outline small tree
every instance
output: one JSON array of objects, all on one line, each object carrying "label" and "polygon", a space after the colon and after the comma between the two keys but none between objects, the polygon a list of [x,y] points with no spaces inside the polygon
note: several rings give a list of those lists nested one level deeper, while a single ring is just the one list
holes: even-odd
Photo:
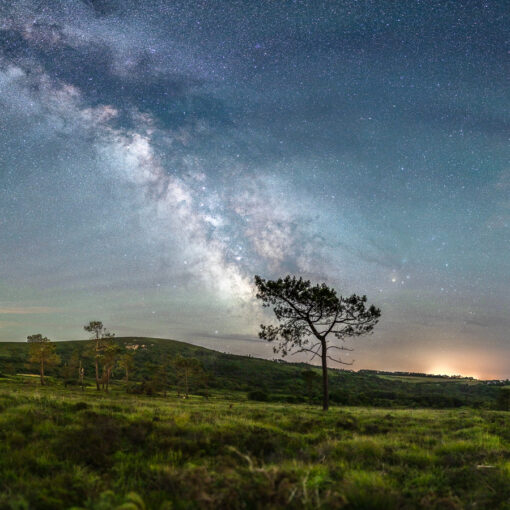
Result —
[{"label": "small tree", "polygon": [[60,358],[55,351],[55,345],[46,337],[44,337],[40,334],[36,334],[27,337],[27,342],[30,343],[29,350],[29,359],[30,363],[38,364],[40,371],[40,381],[41,385],[45,385],[45,369],[52,366],[56,365],[60,362]]},{"label": "small tree", "polygon": [[153,386],[154,392],[163,391],[163,396],[165,397],[167,396],[168,380],[168,365],[165,361],[162,364],[156,365],[151,381]]},{"label": "small tree", "polygon": [[67,384],[72,384],[79,379],[80,354],[78,350],[74,349],[68,361],[64,365],[61,370],[61,373],[64,379],[64,385],[67,386]]},{"label": "small tree", "polygon": [[102,385],[103,390],[109,391],[109,384],[112,372],[115,366],[118,354],[120,349],[119,346],[113,343],[109,343],[104,346],[102,353],[103,366]]},{"label": "small tree", "polygon": [[126,385],[129,385],[129,374],[133,371],[134,367],[134,351],[126,352],[119,358],[118,365],[125,373],[125,379]]},{"label": "small tree", "polygon": [[272,307],[279,325],[261,325],[259,337],[270,342],[279,342],[274,348],[275,353],[279,352],[284,356],[290,353],[310,353],[313,360],[317,355],[321,359],[323,382],[323,409],[327,410],[329,406],[328,373],[328,360],[347,365],[353,364],[330,355],[331,350],[348,351],[353,350],[343,345],[334,345],[331,340],[332,336],[342,341],[348,338],[370,333],[380,317],[380,310],[372,305],[367,307],[367,297],[353,294],[349,297],[337,296],[336,291],[325,284],[313,285],[308,281],[290,275],[274,281],[255,276],[255,282],[257,289],[257,298],[261,300],[264,307]]},{"label": "small tree", "polygon": [[182,384],[184,387],[185,398],[188,398],[189,394],[189,389],[191,378],[195,376],[203,374],[203,370],[199,361],[195,358],[186,358],[180,355],[179,355],[173,360],[173,365],[176,371],[179,381],[179,388]]},{"label": "small tree", "polygon": [[94,356],[95,368],[95,378],[97,391],[100,391],[99,361],[108,342],[108,340],[113,338],[114,334],[108,331],[103,325],[102,321],[91,321],[83,327],[85,331],[92,333],[91,342],[92,340],[92,348]]}]

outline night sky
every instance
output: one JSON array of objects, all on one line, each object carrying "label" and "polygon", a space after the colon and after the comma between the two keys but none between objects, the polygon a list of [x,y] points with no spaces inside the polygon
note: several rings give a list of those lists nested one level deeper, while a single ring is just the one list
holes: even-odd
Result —
[{"label": "night sky", "polygon": [[56,340],[86,338],[82,324],[97,318],[118,334],[176,338],[230,352],[273,357],[271,347],[257,339],[258,325],[268,318],[253,296],[253,274],[271,278],[291,273],[332,285],[342,294],[363,293],[383,311],[374,335],[353,341],[354,369],[371,368],[467,374],[485,378],[510,377],[510,11],[508,1],[266,1],[0,0],[0,341],[24,341],[27,335],[39,332]]}]

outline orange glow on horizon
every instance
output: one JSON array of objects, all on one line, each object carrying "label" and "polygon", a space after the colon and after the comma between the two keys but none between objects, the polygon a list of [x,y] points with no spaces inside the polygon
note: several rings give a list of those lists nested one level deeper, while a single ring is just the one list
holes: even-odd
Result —
[{"label": "orange glow on horizon", "polygon": [[478,374],[471,372],[467,372],[461,369],[459,369],[449,364],[442,362],[440,364],[436,364],[431,366],[427,371],[427,373],[435,375],[444,375],[451,376],[458,375],[466,377],[472,377],[476,379],[480,378]]}]

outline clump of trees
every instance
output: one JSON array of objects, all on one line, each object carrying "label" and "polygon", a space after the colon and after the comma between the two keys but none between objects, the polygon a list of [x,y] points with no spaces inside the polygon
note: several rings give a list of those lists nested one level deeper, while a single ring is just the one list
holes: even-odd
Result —
[{"label": "clump of trees", "polygon": [[[348,362],[341,358],[332,356],[332,351],[352,351],[343,344],[345,339],[371,333],[377,323],[381,314],[380,310],[373,305],[368,306],[366,296],[352,295],[348,297],[338,296],[335,290],[329,287],[325,283],[312,285],[311,281],[289,275],[277,280],[267,280],[255,275],[255,283],[257,290],[256,297],[261,300],[264,307],[271,307],[279,325],[261,325],[259,337],[270,342],[275,342],[274,353],[278,352],[285,356],[290,353],[310,353],[312,361],[318,356],[322,367],[323,409],[327,410],[329,406],[328,373],[328,361],[351,366],[352,361]],[[334,339],[341,341],[335,343]]]},{"label": "clump of trees", "polygon": [[[85,370],[82,357],[92,358],[93,362],[95,383],[97,391],[109,391],[112,378],[115,370],[123,371],[126,391],[135,393],[140,392],[150,395],[162,392],[165,397],[170,383],[176,384],[178,395],[188,399],[191,389],[205,385],[206,375],[201,363],[195,358],[184,357],[179,355],[172,359],[167,356],[157,362],[146,363],[142,372],[142,382],[135,385],[131,384],[131,377],[135,369],[135,351],[130,345],[123,347],[114,341],[115,335],[106,328],[101,321],[91,321],[84,326],[84,330],[91,333],[90,343],[84,353],[74,349],[59,372],[59,376],[64,379],[64,386],[80,384],[83,391],[85,383]],[[29,348],[29,362],[39,366],[41,384],[45,385],[45,370],[60,363],[60,358],[56,353],[56,345],[47,338],[39,334],[28,336]]]},{"label": "clump of trees", "polygon": [[48,338],[40,334],[35,334],[27,337],[27,342],[30,344],[29,349],[29,362],[39,366],[40,380],[41,385],[45,385],[45,370],[50,367],[60,364],[60,358],[56,353],[54,343]]}]

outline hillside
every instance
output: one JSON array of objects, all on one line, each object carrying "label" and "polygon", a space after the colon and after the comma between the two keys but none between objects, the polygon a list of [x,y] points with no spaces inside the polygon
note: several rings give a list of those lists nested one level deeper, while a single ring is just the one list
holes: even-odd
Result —
[{"label": "hillside", "polygon": [[[198,382],[192,390],[201,392],[215,390],[228,393],[235,398],[256,392],[255,398],[273,401],[302,402],[308,401],[310,396],[302,375],[303,371],[311,368],[319,374],[319,369],[303,363],[288,363],[228,354],[174,340],[138,337],[119,337],[114,340],[124,350],[135,351],[135,368],[131,376],[132,381],[139,384],[152,377],[157,366],[166,363],[168,367],[168,385],[173,386],[176,382],[171,365],[172,359],[179,354],[186,357],[195,357],[200,361],[207,375],[207,382]],[[331,369],[330,374],[331,400],[333,404],[354,405],[431,407],[437,408],[466,406],[479,407],[493,407],[498,391],[498,387],[467,379],[432,378],[429,382],[427,378],[398,377],[362,372],[356,372]],[[87,353],[90,343],[86,340],[56,342],[57,350],[62,359],[61,367],[48,370],[48,374],[59,380],[69,379],[68,368],[72,356],[79,356],[84,364],[86,377],[92,377],[93,371],[92,357]],[[27,364],[28,343],[0,343],[0,375],[9,376],[37,372]],[[319,399],[320,385],[318,377],[312,391],[311,400]],[[120,384],[124,373],[119,369],[113,374]]]}]

